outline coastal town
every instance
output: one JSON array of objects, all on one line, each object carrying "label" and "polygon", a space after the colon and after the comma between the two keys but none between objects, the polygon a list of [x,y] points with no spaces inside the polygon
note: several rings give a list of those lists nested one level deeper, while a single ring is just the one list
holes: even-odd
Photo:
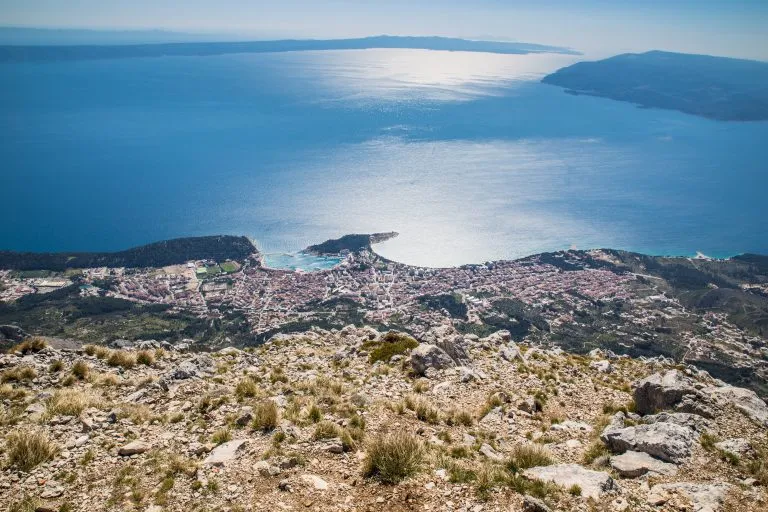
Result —
[{"label": "coastal town", "polygon": [[[609,251],[572,251],[449,268],[416,267],[385,260],[370,249],[345,251],[339,263],[331,268],[314,271],[269,268],[258,250],[241,262],[204,259],[158,268],[88,268],[74,272],[41,274],[33,272],[0,271],[0,299],[7,304],[30,294],[44,294],[76,284],[81,296],[108,297],[139,304],[156,305],[211,321],[233,311],[242,321],[256,344],[279,332],[288,332],[309,326],[340,327],[349,322],[405,330],[419,336],[438,324],[452,325],[463,332],[484,335],[496,327],[510,330],[518,339],[583,351],[596,346],[642,354],[661,355],[709,363],[727,361],[728,366],[764,379],[768,376],[768,347],[764,338],[731,323],[725,313],[715,311],[697,312],[686,306],[664,286],[664,280],[643,274],[611,269],[616,257]],[[741,287],[750,290],[765,283]]]}]

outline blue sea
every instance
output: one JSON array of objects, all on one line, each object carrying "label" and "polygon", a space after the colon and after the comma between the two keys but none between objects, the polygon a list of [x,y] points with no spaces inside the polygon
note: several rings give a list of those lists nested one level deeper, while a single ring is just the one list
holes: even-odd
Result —
[{"label": "blue sea", "polygon": [[541,76],[583,58],[563,55],[507,55],[411,50],[362,50],[11,64],[0,64],[0,248],[31,251],[116,250],[166,238],[222,233],[248,235],[266,252],[285,253],[349,233],[396,231],[401,235],[376,247],[387,258],[414,264],[443,266],[523,256],[558,249],[610,247],[655,254],[727,256],[742,252],[768,253],[768,123],[722,123],[671,111],[650,110],[611,100],[566,94],[559,88],[539,83]]}]

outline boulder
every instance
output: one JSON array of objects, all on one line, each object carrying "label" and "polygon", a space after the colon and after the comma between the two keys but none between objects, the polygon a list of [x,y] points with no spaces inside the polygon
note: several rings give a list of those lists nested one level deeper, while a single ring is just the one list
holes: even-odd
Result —
[{"label": "boulder", "polygon": [[516,344],[512,342],[508,344],[503,346],[499,349],[499,354],[501,358],[507,361],[511,362],[517,360],[522,360],[523,358],[522,354]]},{"label": "boulder", "polygon": [[637,412],[641,414],[652,414],[665,409],[670,409],[685,397],[691,395],[696,396],[698,393],[691,379],[678,370],[670,370],[662,374],[657,372],[639,381],[634,384],[634,398]]},{"label": "boulder", "polygon": [[667,462],[678,463],[690,456],[692,447],[697,437],[696,433],[690,428],[672,423],[661,422],[620,428],[609,426],[601,435],[601,439],[612,451],[620,453],[627,451],[637,451],[646,453]]},{"label": "boulder", "polygon": [[526,478],[549,482],[559,485],[567,489],[575,485],[580,486],[582,496],[597,499],[607,492],[617,489],[617,486],[608,473],[597,471],[587,469],[577,464],[560,464],[549,466],[540,466],[527,469],[522,473]]},{"label": "boulder", "polygon": [[245,439],[227,441],[213,449],[203,462],[206,465],[220,466],[236,458],[239,452],[247,442]]},{"label": "boulder", "polygon": [[721,509],[730,485],[725,483],[719,483],[711,484],[682,482],[682,483],[659,484],[651,488],[647,497],[649,504],[656,506],[663,505],[672,498],[676,493],[684,496],[691,501],[693,508],[693,512],[716,512]]},{"label": "boulder", "polygon": [[504,460],[504,457],[502,456],[488,444],[485,443],[480,447],[479,452],[489,459],[495,461],[500,462]]},{"label": "boulder", "polygon": [[436,345],[428,344],[421,344],[411,352],[410,361],[412,368],[417,375],[425,375],[427,370],[431,368],[437,370],[444,369],[450,367],[455,366],[455,363],[447,353]]},{"label": "boulder", "polygon": [[748,440],[741,438],[732,438],[716,443],[715,442],[715,447],[719,450],[739,457],[751,452],[752,448]]},{"label": "boulder", "polygon": [[628,451],[623,454],[610,457],[610,466],[619,473],[622,477],[633,478],[641,476],[647,473],[654,473],[664,475],[674,475],[677,471],[677,467],[673,464],[661,461],[643,452]]},{"label": "boulder", "polygon": [[742,412],[748,417],[757,423],[762,425],[768,427],[768,406],[754,391],[728,385],[722,386],[706,388],[704,391],[716,404],[721,405],[731,404]]},{"label": "boulder", "polygon": [[469,365],[471,361],[469,356],[464,346],[464,339],[451,325],[442,325],[430,329],[423,337],[423,341],[428,344],[432,344],[443,350],[457,365],[464,366]]},{"label": "boulder", "polygon": [[710,422],[698,415],[694,414],[674,412],[662,412],[662,413],[646,416],[642,418],[642,422],[647,424],[658,423],[671,423],[689,428],[699,433],[702,433],[710,429]]},{"label": "boulder", "polygon": [[24,330],[17,326],[13,325],[0,325],[0,341],[20,342],[29,336]]},{"label": "boulder", "polygon": [[613,365],[607,360],[601,360],[599,361],[595,361],[590,363],[590,368],[602,373],[613,373],[614,369]]}]

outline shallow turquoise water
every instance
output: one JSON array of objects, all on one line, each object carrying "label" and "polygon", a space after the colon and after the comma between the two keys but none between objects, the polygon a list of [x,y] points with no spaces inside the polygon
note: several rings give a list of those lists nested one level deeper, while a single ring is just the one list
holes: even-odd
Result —
[{"label": "shallow turquoise water", "polygon": [[290,270],[302,270],[308,272],[331,269],[340,263],[344,259],[339,257],[319,256],[310,254],[303,252],[296,252],[294,253],[267,253],[263,255],[264,263],[268,268]]},{"label": "shallow turquoise water", "polygon": [[538,252],[569,248],[614,247],[650,253],[723,256],[746,251],[768,253],[768,123],[720,123],[669,111],[647,110],[606,99],[570,96],[558,88],[537,83],[543,74],[573,62],[574,57],[553,55],[493,55],[403,50],[370,50],[0,65],[0,188],[4,197],[0,204],[0,248],[23,250],[114,250],[171,237],[220,233],[247,234],[267,252],[292,252],[347,233],[398,231],[400,236],[376,247],[386,257],[410,263],[437,266],[519,257]]}]

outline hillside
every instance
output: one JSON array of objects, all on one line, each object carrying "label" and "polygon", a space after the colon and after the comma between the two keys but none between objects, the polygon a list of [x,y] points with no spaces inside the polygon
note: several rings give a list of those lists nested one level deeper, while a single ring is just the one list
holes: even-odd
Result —
[{"label": "hillside", "polygon": [[768,119],[768,63],[748,60],[654,51],[641,54],[624,54],[594,62],[580,62],[561,69],[543,78],[542,82],[566,88],[566,92],[604,97],[637,104],[642,107],[676,110],[690,114],[723,121],[759,121]]},{"label": "hillside", "polygon": [[417,342],[403,334],[349,326],[339,331],[319,330],[277,336],[256,350],[223,349],[212,353],[188,353],[183,344],[119,342],[116,348],[55,343],[56,349],[33,337],[0,360],[2,434],[0,444],[4,465],[0,479],[0,504],[14,510],[270,511],[275,510],[519,510],[544,512],[554,510],[764,510],[768,480],[768,406],[751,392],[725,385],[692,366],[680,366],[662,359],[633,359],[597,350],[585,357],[515,343],[504,330],[483,338],[459,334],[445,326],[433,329]]},{"label": "hillside", "polygon": [[191,260],[210,259],[221,261],[228,259],[240,260],[257,251],[247,237],[220,235],[166,240],[117,252],[79,252],[39,253],[8,251],[0,251],[0,269],[27,270],[48,270],[61,271],[67,269],[102,267],[130,267],[135,268],[158,267],[183,263]]}]

